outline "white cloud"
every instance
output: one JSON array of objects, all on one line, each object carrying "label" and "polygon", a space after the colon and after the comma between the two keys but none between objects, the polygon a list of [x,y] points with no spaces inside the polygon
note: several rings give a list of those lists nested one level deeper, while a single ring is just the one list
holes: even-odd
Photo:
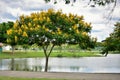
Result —
[{"label": "white cloud", "polygon": [[109,10],[109,8],[103,7],[96,7],[92,8],[88,6],[86,0],[84,1],[80,1],[76,3],[71,6],[73,4],[67,4],[69,5],[64,4],[64,2],[60,0],[57,1],[60,1],[56,4],[55,4],[52,2],[51,2],[47,4],[45,4],[44,0],[11,0],[13,1],[9,0],[0,0],[0,17],[1,15],[0,22],[6,21],[4,22],[6,22],[10,20],[15,21],[18,17],[19,16],[22,14],[29,15],[30,13],[42,10],[46,10],[50,8],[53,8],[57,10],[60,9],[62,9],[63,13],[71,13],[79,15],[83,15],[86,22],[91,22],[93,27],[92,30],[91,35],[97,37],[98,39],[98,41],[100,41],[104,39],[109,36],[110,32],[111,33],[113,29],[113,25],[119,18],[120,20],[119,15],[120,11],[119,8],[120,6],[117,6],[117,7],[113,13],[114,13],[113,16],[114,17],[111,24],[109,25],[107,25],[105,20],[107,19],[103,18],[107,16],[105,15],[108,14],[108,11],[105,10]]}]

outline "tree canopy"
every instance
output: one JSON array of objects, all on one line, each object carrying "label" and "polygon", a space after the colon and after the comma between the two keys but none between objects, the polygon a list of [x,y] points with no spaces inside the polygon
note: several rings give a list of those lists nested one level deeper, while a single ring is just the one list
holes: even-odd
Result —
[{"label": "tree canopy", "polygon": [[110,34],[110,37],[106,38],[106,40],[104,42],[104,49],[107,49],[109,51],[120,51],[120,22],[117,22],[115,25],[115,27],[113,33]]},{"label": "tree canopy", "polygon": [[44,11],[35,13],[33,13],[29,16],[22,15],[18,21],[17,19],[13,27],[7,31],[8,37],[7,42],[13,42],[19,44],[31,44],[36,43],[41,46],[51,44],[51,43],[55,45],[60,45],[64,43],[75,44],[82,42],[84,42],[83,38],[84,39],[88,38],[88,40],[90,40],[90,36],[87,34],[91,31],[91,27],[90,23],[86,23],[83,18],[83,16],[74,15],[70,14],[63,14],[61,10],[57,11],[52,10],[54,9],[49,9],[48,11]]}]

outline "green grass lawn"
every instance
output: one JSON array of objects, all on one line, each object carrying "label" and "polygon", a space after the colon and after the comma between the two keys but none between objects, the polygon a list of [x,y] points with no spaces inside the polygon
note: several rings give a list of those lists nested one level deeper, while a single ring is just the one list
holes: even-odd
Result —
[{"label": "green grass lawn", "polygon": [[6,77],[0,76],[0,80],[68,80],[66,79],[53,79],[41,78],[23,78],[11,77]]},{"label": "green grass lawn", "polygon": [[[15,53],[13,54],[9,51],[2,51],[4,52],[0,53],[0,58],[29,58],[40,57],[44,57],[44,53],[41,51],[26,51],[28,52],[20,51],[15,51]],[[77,52],[79,51],[75,52],[64,51],[66,52],[62,51],[63,52],[57,52],[53,51],[51,54],[51,57],[95,57],[100,56],[99,52],[91,52],[89,51],[83,52],[84,51],[80,52],[81,51]]]}]

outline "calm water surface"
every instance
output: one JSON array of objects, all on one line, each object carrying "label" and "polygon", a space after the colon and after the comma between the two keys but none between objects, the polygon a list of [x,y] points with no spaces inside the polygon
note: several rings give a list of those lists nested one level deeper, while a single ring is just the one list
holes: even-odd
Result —
[{"label": "calm water surface", "polygon": [[[94,73],[120,73],[120,54],[110,54],[106,57],[89,57],[73,58],[50,58],[49,61],[49,67],[48,71],[51,72],[77,72]],[[13,59],[0,59],[0,70],[7,70],[24,71],[44,71],[45,59],[46,58],[17,58]]]}]

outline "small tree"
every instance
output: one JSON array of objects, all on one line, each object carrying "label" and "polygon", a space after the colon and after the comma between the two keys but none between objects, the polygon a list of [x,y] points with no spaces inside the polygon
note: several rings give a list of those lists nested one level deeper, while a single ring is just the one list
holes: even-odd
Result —
[{"label": "small tree", "polygon": [[7,43],[11,45],[12,47],[12,54],[14,54],[15,45],[17,45],[17,41],[18,41],[17,37],[15,33],[17,31],[12,30],[14,29],[11,29],[7,30]]},{"label": "small tree", "polygon": [[[25,15],[20,16],[20,19],[16,21],[13,28],[14,31],[15,32],[9,35],[15,35],[17,38],[17,42],[20,44],[33,44],[35,43],[42,47],[43,50],[45,55],[46,60],[45,67],[45,72],[47,72],[48,66],[48,60],[51,53],[54,47],[55,46],[60,45],[65,43],[72,44],[77,44],[86,43],[86,41],[90,41],[89,42],[92,40],[88,34],[89,33],[91,29],[91,25],[90,24],[85,22],[83,18],[83,16],[81,16],[70,14],[63,14],[61,10],[57,11],[52,10],[54,9],[49,9],[48,11],[44,11],[35,13],[32,13],[32,14],[28,16],[23,16]],[[88,46],[87,43],[86,46]],[[16,42],[15,40],[14,42]]]},{"label": "small tree", "polygon": [[6,43],[7,35],[8,34],[6,34],[8,29],[12,28],[14,23],[9,21],[7,22],[0,23],[0,42],[5,43]]},{"label": "small tree", "polygon": [[[8,29],[12,28],[14,23],[10,21],[6,22],[0,23],[0,41],[1,45],[3,43],[8,43],[6,42],[7,38],[7,34],[6,34]],[[2,48],[1,47],[1,49],[2,49]]]},{"label": "small tree", "polygon": [[115,25],[115,27],[113,33],[110,34],[110,37],[106,38],[103,42],[104,46],[103,44],[104,48],[103,46],[103,51],[120,51],[120,22],[117,22]]}]

